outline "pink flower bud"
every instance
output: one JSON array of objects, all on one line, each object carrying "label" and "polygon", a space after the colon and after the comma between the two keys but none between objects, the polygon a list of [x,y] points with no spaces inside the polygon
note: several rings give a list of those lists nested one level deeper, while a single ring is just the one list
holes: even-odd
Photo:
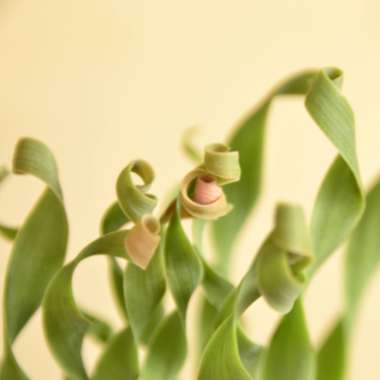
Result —
[{"label": "pink flower bud", "polygon": [[196,181],[194,190],[193,199],[197,203],[205,205],[210,204],[218,200],[222,196],[223,192],[221,188],[217,183],[214,177],[208,175],[204,175],[198,177]]}]

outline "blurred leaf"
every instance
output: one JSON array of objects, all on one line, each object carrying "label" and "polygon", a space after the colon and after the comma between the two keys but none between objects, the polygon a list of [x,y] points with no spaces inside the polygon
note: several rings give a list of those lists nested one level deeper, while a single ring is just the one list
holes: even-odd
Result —
[{"label": "blurred leaf", "polygon": [[346,364],[349,363],[348,356],[350,351],[351,339],[352,334],[359,307],[365,291],[373,275],[379,266],[380,260],[380,180],[378,180],[368,193],[366,208],[362,218],[351,238],[346,252],[345,269],[345,293],[346,303],[343,315],[336,323],[325,339],[320,348],[318,358],[318,380],[341,380],[345,379],[347,372]]},{"label": "blurred leaf", "polygon": [[109,323],[94,314],[94,313],[82,310],[82,313],[85,317],[90,323],[89,329],[87,330],[87,334],[91,336],[96,339],[100,343],[107,343],[111,338],[113,334],[112,328]]},{"label": "blurred leaf", "polygon": [[366,210],[351,239],[347,250],[346,259],[345,291],[347,303],[347,312],[351,321],[353,322],[357,313],[363,294],[375,272],[379,268],[380,260],[380,180],[378,180],[368,193]]},{"label": "blurred leaf", "polygon": [[303,308],[301,301],[298,301],[293,308],[292,312],[283,317],[272,338],[266,355],[262,380],[315,380],[315,355],[309,339]]},{"label": "blurred leaf", "polygon": [[175,380],[186,358],[187,352],[187,345],[183,318],[178,311],[172,313],[162,321],[157,331],[150,344],[150,348],[140,376],[138,380]]},{"label": "blurred leaf", "polygon": [[317,380],[344,380],[347,373],[347,349],[348,343],[346,340],[344,321],[343,320],[339,320],[330,331],[318,352],[317,361],[318,366],[317,369]]}]

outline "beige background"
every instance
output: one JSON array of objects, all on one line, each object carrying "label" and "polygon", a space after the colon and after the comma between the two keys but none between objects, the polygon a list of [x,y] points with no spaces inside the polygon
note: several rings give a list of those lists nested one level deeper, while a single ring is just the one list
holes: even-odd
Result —
[{"label": "beige background", "polygon": [[[229,128],[278,80],[297,69],[335,64],[343,68],[346,74],[345,91],[357,114],[359,155],[364,179],[367,184],[380,169],[379,136],[380,45],[379,2],[374,0],[340,1],[252,0],[210,1],[44,0],[3,0],[0,5],[0,161],[9,163],[15,143],[20,136],[29,135],[43,140],[51,146],[58,160],[71,224],[70,257],[97,235],[99,220],[105,207],[114,199],[114,183],[119,170],[131,159],[141,157],[153,162],[157,173],[155,192],[160,195],[190,168],[178,149],[181,135],[189,125],[201,125],[200,143],[222,140]],[[234,281],[238,280],[270,226],[274,204],[279,199],[302,202],[309,214],[316,189],[335,152],[313,125],[299,101],[280,100],[272,113],[268,142],[264,199],[246,231],[233,265]],[[374,380],[379,378],[380,304],[380,277],[371,283],[356,334],[351,372],[354,380]],[[307,297],[308,318],[316,342],[340,307],[341,257],[337,254],[316,277]],[[120,322],[110,297],[104,260],[98,257],[78,269],[75,283],[77,298],[88,307],[101,313],[118,326]],[[17,342],[17,355],[33,380],[59,379],[58,369],[44,345],[38,314]],[[32,178],[14,178],[0,193],[1,220],[16,223],[22,220],[41,188]],[[278,317],[264,303],[248,312],[253,337],[264,343]],[[0,278],[3,282],[10,245],[0,242]],[[87,340],[84,350],[91,367],[98,349]],[[194,378],[184,374],[183,379]]]}]

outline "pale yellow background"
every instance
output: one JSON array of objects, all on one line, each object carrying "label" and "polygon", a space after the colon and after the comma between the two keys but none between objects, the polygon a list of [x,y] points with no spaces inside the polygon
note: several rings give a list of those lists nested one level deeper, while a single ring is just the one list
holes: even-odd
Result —
[{"label": "pale yellow background", "polygon": [[[20,136],[29,135],[43,140],[51,146],[58,160],[71,226],[70,257],[97,235],[99,220],[104,209],[115,197],[114,186],[117,173],[131,158],[142,157],[153,162],[157,173],[155,192],[160,195],[191,167],[178,150],[181,134],[190,125],[201,125],[200,144],[221,140],[232,125],[278,80],[299,69],[335,64],[345,69],[346,80],[344,89],[356,112],[359,155],[364,179],[367,184],[380,168],[380,71],[380,3],[374,0],[340,1],[252,0],[214,1],[51,0],[3,0],[0,5],[0,161],[9,163],[15,143]],[[264,199],[247,229],[233,264],[234,281],[240,278],[256,249],[270,227],[273,207],[278,199],[302,202],[309,215],[316,189],[335,152],[313,125],[299,101],[282,100],[276,103],[271,119],[268,141]],[[351,373],[353,380],[377,380],[380,376],[379,346],[380,336],[380,277],[371,284],[356,333]],[[308,317],[314,341],[318,341],[323,331],[340,307],[341,257],[337,254],[317,276],[307,296]],[[104,260],[99,258],[86,263],[78,272],[75,283],[77,298],[88,307],[101,313],[119,327],[120,322],[110,297]],[[17,356],[33,380],[58,379],[60,374],[44,344],[38,313],[17,342]],[[18,224],[30,208],[41,188],[32,178],[15,178],[7,184],[0,194],[1,220]],[[262,303],[248,313],[253,337],[264,343],[277,319],[277,315]],[[1,242],[0,277],[3,281],[10,246]],[[84,350],[91,367],[98,350],[91,342],[86,342]],[[192,379],[188,367],[182,379]]]}]

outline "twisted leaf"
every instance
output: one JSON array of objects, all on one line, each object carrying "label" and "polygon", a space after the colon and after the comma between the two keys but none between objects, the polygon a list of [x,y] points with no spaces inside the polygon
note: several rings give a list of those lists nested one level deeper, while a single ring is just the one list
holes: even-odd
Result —
[{"label": "twisted leaf", "polygon": [[[238,127],[229,140],[229,146],[239,152],[242,173],[240,181],[225,188],[228,200],[234,205],[233,211],[227,216],[214,224],[213,231],[219,267],[225,271],[232,248],[238,234],[258,199],[261,187],[264,136],[268,113],[273,100],[278,96],[287,95],[306,95],[305,105],[309,113],[319,127],[338,150],[339,156],[329,171],[318,196],[312,219],[312,238],[316,259],[314,270],[320,265],[357,223],[363,209],[363,200],[356,155],[353,113],[348,103],[339,90],[342,80],[342,73],[339,69],[329,68],[319,71],[308,71],[292,77],[273,90],[245,120]],[[333,229],[329,228],[338,220],[337,227]]]},{"label": "twisted leaf", "polygon": [[[120,174],[118,178],[116,187],[119,204],[121,208],[130,221],[138,221],[144,214],[151,214],[157,204],[157,200],[154,195],[147,193],[154,179],[154,173],[152,167],[145,161],[141,160],[137,160],[131,162]],[[143,185],[136,185],[133,180],[132,173],[136,174],[143,180]]]},{"label": "twisted leaf", "polygon": [[0,378],[4,380],[28,379],[17,363],[12,350],[12,345],[22,329],[40,305],[46,287],[51,278],[63,263],[66,250],[68,231],[67,219],[63,204],[61,189],[58,178],[56,163],[52,154],[48,148],[40,142],[26,137],[18,142],[14,156],[14,172],[18,174],[31,174],[44,182],[46,186],[38,202],[29,215],[17,234],[12,250],[7,272],[4,291],[4,342],[5,356],[3,360]]},{"label": "twisted leaf", "polygon": [[[339,88],[342,82],[342,73],[338,70],[324,70],[316,76],[307,94],[305,102],[306,107],[313,119],[337,149],[339,154],[331,166],[321,186],[314,205],[311,223],[311,235],[313,251],[316,258],[315,262],[308,274],[309,278],[320,266],[349,235],[355,227],[362,215],[365,204],[361,184],[356,154],[354,117],[352,110],[346,99],[341,94]],[[288,367],[294,369],[287,377],[292,379],[304,376],[302,366],[297,365],[297,359],[293,357],[294,362],[287,362]],[[293,343],[293,335],[283,337],[282,342],[274,338],[272,345],[286,347],[287,342]],[[328,368],[323,368],[324,376],[337,376],[339,371],[333,371]],[[305,324],[300,324],[299,329],[304,331],[304,345],[308,345],[307,335]],[[289,317],[296,319],[300,310],[294,309]],[[336,363],[344,363],[340,353],[336,353],[337,357]],[[326,346],[329,351],[336,344],[330,340]],[[321,362],[327,363],[322,358],[328,357],[323,354],[318,356]],[[333,337],[341,337],[340,332],[336,331]],[[267,371],[266,375],[270,377],[271,371],[267,365]],[[314,369],[310,363],[310,373]],[[274,336],[281,335],[277,331]],[[329,358],[327,362],[332,362]]]},{"label": "twisted leaf", "polygon": [[[280,204],[277,209],[274,228],[262,246],[249,270],[235,290],[229,294],[221,309],[216,323],[217,329],[205,349],[201,364],[199,380],[211,378],[244,380],[254,378],[259,365],[257,358],[258,347],[251,342],[247,341],[238,329],[239,318],[250,305],[262,294],[270,304],[281,311],[286,311],[292,308],[293,304],[303,289],[303,281],[302,272],[309,263],[311,258],[309,248],[308,235],[304,216],[302,210],[297,206],[286,205]],[[247,352],[251,351],[255,352],[247,359]]]},{"label": "twisted leaf", "polygon": [[167,275],[168,284],[177,306],[177,310],[173,312],[163,320],[155,335],[151,340],[149,352],[139,380],[174,380],[178,374],[184,363],[187,353],[186,324],[186,314],[189,300],[202,278],[203,270],[201,262],[188,239],[182,227],[180,217],[180,204],[177,200],[175,212],[172,214],[166,234],[165,245],[165,264]]},{"label": "twisted leaf", "polygon": [[107,234],[94,241],[84,248],[78,256],[72,261],[59,270],[50,283],[44,298],[43,307],[43,320],[45,333],[51,349],[56,359],[70,379],[77,380],[83,380],[88,378],[81,356],[81,349],[84,335],[90,326],[90,322],[78,308],[73,297],[72,282],[73,275],[75,270],[80,263],[87,258],[96,255],[102,254],[114,257],[127,258],[124,243],[128,231],[123,230]]},{"label": "twisted leaf", "polygon": [[352,235],[345,257],[345,296],[346,302],[345,309],[341,318],[336,322],[320,348],[318,359],[318,380],[338,380],[345,379],[347,372],[348,355],[350,351],[351,339],[361,300],[362,300],[365,290],[378,267],[380,262],[380,180],[378,180],[368,193],[366,209],[360,222]]}]

